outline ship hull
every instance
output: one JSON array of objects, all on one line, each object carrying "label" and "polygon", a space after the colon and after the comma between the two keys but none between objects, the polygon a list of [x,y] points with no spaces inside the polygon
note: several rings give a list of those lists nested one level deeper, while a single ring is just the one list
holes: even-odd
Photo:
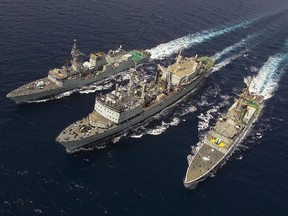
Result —
[{"label": "ship hull", "polygon": [[[199,182],[203,181],[213,172],[220,166],[224,163],[226,158],[227,158],[233,153],[235,149],[238,145],[246,136],[250,130],[251,130],[254,123],[258,118],[260,114],[262,109],[263,109],[263,105],[260,106],[256,114],[253,119],[250,120],[250,121],[240,134],[238,136],[233,143],[226,153],[220,159],[216,164],[204,173],[199,177],[191,181],[187,182],[186,183],[185,178],[183,182],[185,188],[189,189],[193,189],[197,186]],[[204,143],[203,143],[200,148],[198,152],[199,152],[202,147],[204,148],[204,145],[208,145]],[[193,162],[193,159],[189,165],[190,167]],[[198,155],[196,154],[194,158]]]},{"label": "ship hull", "polygon": [[[69,79],[63,82],[62,86],[58,86],[55,88],[42,91],[34,93],[31,90],[31,93],[27,94],[19,94],[11,95],[11,93],[8,94],[7,97],[14,101],[18,104],[25,103],[33,101],[51,97],[74,89],[80,88],[87,85],[94,83],[107,78],[120,72],[128,69],[134,66],[134,62],[130,62],[126,64],[116,68],[112,70],[103,72],[93,77],[90,77],[86,79],[81,77],[77,79]],[[149,58],[149,57],[146,58],[141,60],[136,63],[140,64],[148,62]]]},{"label": "ship hull", "polygon": [[94,147],[95,146],[100,145],[104,142],[103,141],[114,135],[118,134],[125,130],[129,129],[130,127],[139,123],[154,115],[159,112],[168,107],[177,101],[181,98],[200,84],[204,79],[210,75],[211,71],[208,71],[202,75],[192,83],[181,90],[176,94],[172,96],[160,103],[148,110],[144,112],[139,116],[127,122],[105,132],[100,134],[96,134],[89,137],[78,140],[69,141],[61,142],[57,141],[65,147],[67,152],[71,153],[85,147],[89,147],[92,142]]},{"label": "ship hull", "polygon": [[64,88],[60,87],[55,89],[50,89],[46,91],[35,93],[23,95],[10,96],[6,96],[18,104],[20,104],[30,102],[37,100],[43,99],[46,98],[51,97],[70,90],[69,88]]}]

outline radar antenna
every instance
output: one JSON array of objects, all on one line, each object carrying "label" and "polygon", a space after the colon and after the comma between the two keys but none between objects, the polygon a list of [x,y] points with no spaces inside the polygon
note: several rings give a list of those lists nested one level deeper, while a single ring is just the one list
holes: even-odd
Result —
[{"label": "radar antenna", "polygon": [[176,62],[178,65],[182,60],[183,58],[182,53],[183,49],[180,49]]},{"label": "radar antenna", "polygon": [[77,42],[76,44],[77,40],[75,39],[74,38],[74,43],[72,47],[71,54],[72,58],[71,62],[72,66],[71,67],[73,71],[77,71],[78,72],[83,70],[83,63],[82,56],[84,56],[84,54],[80,52],[78,48],[77,47]]}]

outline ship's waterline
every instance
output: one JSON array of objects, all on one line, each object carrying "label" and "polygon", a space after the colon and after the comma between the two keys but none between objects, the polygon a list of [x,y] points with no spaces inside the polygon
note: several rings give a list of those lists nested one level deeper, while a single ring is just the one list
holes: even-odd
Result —
[{"label": "ship's waterline", "polygon": [[68,91],[79,88],[91,84],[109,77],[122,71],[129,69],[137,64],[141,64],[149,61],[150,53],[143,50],[124,51],[121,46],[116,50],[111,50],[106,54],[101,52],[91,53],[90,58],[88,62],[83,62],[82,58],[83,54],[78,49],[75,41],[71,52],[72,58],[70,67],[65,65],[58,69],[57,68],[50,70],[47,77],[34,81],[22,86],[7,94],[7,98],[13,99],[16,103],[24,103],[49,97]]},{"label": "ship's waterline", "polygon": [[95,106],[93,112],[83,119],[76,122],[64,129],[55,140],[63,145],[69,153],[81,148],[87,146],[92,143],[94,145],[112,136],[122,132],[152,116],[176,102],[182,97],[198,86],[204,79],[210,75],[214,60],[207,57],[199,57],[185,58],[179,53],[176,63],[166,68],[159,66],[159,70],[156,75],[150,83],[141,83],[136,81],[132,71],[129,87],[118,87],[111,93],[96,98]]},{"label": "ship's waterline", "polygon": [[249,131],[253,124],[258,118],[264,106],[263,100],[263,96],[259,96],[245,89],[241,95],[229,109],[226,115],[220,117],[215,127],[202,141],[197,151],[190,160],[183,183],[186,188],[190,189],[194,189],[200,181],[202,181],[220,166],[233,151]]}]

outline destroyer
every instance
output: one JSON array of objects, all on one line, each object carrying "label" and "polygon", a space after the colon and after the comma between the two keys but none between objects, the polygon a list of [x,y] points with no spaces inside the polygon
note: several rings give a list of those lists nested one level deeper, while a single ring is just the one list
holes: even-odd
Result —
[{"label": "destroyer", "polygon": [[255,95],[254,93],[251,93],[245,88],[238,98],[225,115],[218,120],[213,130],[209,132],[207,137],[202,141],[196,153],[192,156],[188,154],[188,162],[189,164],[184,181],[184,186],[191,189],[195,188],[198,182],[203,180],[227,157],[246,134],[252,124],[258,117],[263,107],[263,97]]},{"label": "destroyer", "polygon": [[102,144],[114,135],[144,120],[172,104],[193,89],[209,75],[214,64],[214,60],[208,57],[197,57],[186,58],[182,56],[180,52],[175,63],[167,68],[159,66],[159,70],[150,82],[137,80],[137,76],[132,71],[129,84],[127,87],[117,85],[115,90],[108,94],[96,97],[96,100],[93,112],[86,117],[70,125],[59,134],[56,141],[65,146],[67,152],[72,152],[91,145],[98,146]]},{"label": "destroyer", "polygon": [[34,81],[22,86],[6,95],[7,97],[13,100],[17,103],[24,103],[30,101],[41,99],[84,86],[106,78],[121,71],[128,69],[136,64],[144,63],[150,59],[150,53],[142,50],[124,51],[121,46],[115,51],[111,50],[106,54],[102,52],[91,53],[90,56],[89,62],[83,62],[82,58],[84,55],[78,50],[75,39],[71,54],[72,56],[71,65],[63,66],[59,69],[57,68],[50,70],[47,77]]}]

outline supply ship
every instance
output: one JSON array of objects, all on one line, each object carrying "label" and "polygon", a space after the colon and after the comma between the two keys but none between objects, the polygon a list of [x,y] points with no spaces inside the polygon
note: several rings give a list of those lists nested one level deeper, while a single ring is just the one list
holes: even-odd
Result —
[{"label": "supply ship", "polygon": [[140,81],[136,75],[134,70],[130,72],[130,80],[128,85],[124,86],[117,85],[115,90],[105,95],[97,96],[94,109],[90,114],[81,120],[77,121],[66,128],[57,136],[56,141],[63,145],[69,153],[77,151],[87,147],[99,147],[113,136],[141,122],[159,112],[170,105],[174,103],[201,83],[211,72],[214,64],[214,60],[208,57],[199,57],[197,56],[188,58],[183,56],[180,52],[175,63],[167,68],[159,65],[156,74],[151,81]]},{"label": "supply ship", "polygon": [[235,101],[226,114],[219,118],[213,130],[208,133],[208,134],[197,148],[195,155],[188,155],[188,163],[189,165],[184,180],[184,186],[189,189],[195,188],[199,182],[204,180],[212,172],[231,154],[237,145],[245,136],[253,124],[257,119],[264,105],[263,102],[263,97],[250,92],[246,88],[243,91]]},{"label": "supply ship", "polygon": [[143,50],[124,51],[121,46],[116,50],[110,50],[107,54],[100,52],[91,53],[90,58],[88,62],[83,62],[83,58],[84,54],[80,52],[74,39],[74,42],[71,53],[72,59],[70,65],[65,65],[60,68],[56,68],[49,71],[48,76],[29,83],[18,88],[8,94],[7,97],[13,100],[17,103],[22,103],[45,98],[64,92],[82,87],[109,77],[110,76],[128,69],[136,64],[146,63],[150,58],[150,53]]}]

